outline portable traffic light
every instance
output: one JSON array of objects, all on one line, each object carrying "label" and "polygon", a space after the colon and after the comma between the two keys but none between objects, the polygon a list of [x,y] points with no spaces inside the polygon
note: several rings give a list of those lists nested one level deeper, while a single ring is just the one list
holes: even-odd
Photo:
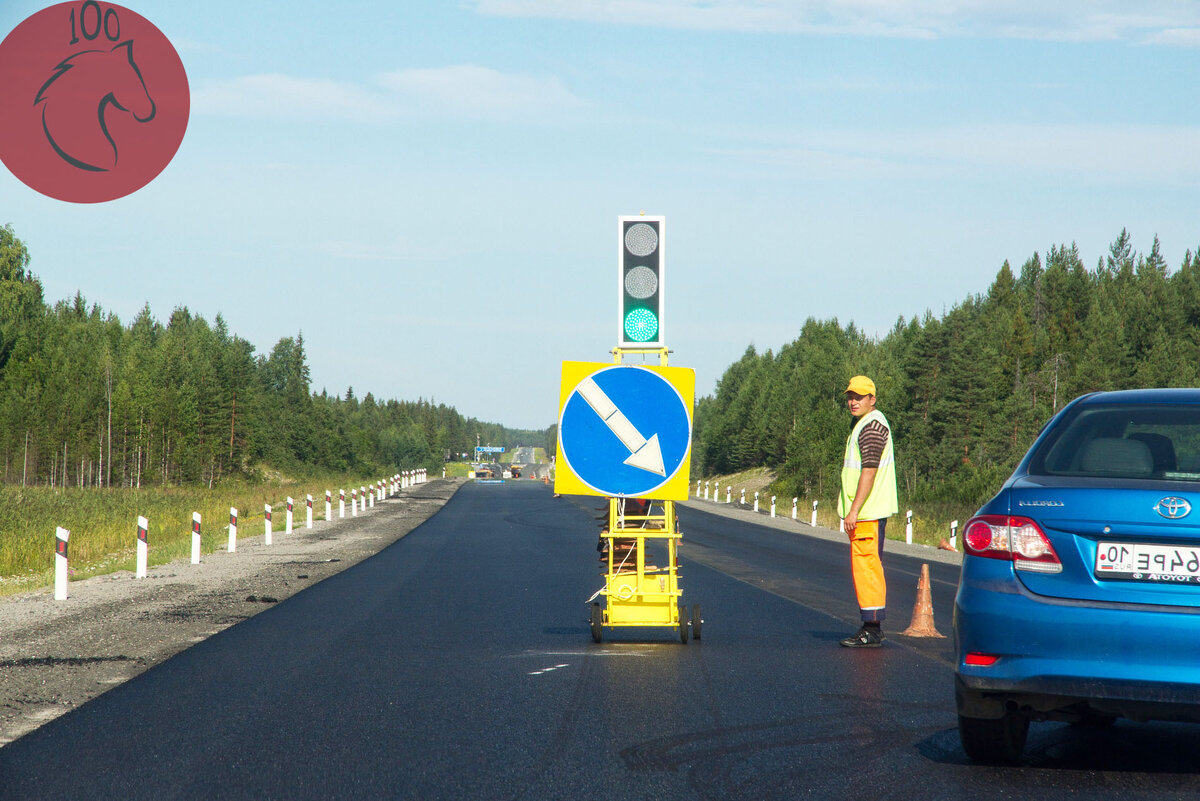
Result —
[{"label": "portable traffic light", "polygon": [[619,266],[618,283],[620,338],[620,347],[663,346],[664,279],[665,271],[664,244],[665,216],[620,216],[619,221]]}]

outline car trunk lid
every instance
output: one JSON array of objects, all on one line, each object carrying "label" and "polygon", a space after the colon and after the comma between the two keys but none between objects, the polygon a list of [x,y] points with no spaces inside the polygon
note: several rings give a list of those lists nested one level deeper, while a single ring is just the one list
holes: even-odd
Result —
[{"label": "car trunk lid", "polygon": [[1009,487],[1011,515],[1031,518],[1039,525],[1057,552],[1063,567],[1062,573],[1047,574],[1018,571],[1019,580],[1032,592],[1044,596],[1085,601],[1163,605],[1200,608],[1200,491],[1182,482],[1114,479],[1097,488],[1095,480],[1038,476],[1021,478]]}]

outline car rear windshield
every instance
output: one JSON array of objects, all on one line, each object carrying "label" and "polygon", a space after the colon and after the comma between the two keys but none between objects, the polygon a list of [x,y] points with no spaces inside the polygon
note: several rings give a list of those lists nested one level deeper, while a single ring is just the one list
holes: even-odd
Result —
[{"label": "car rear windshield", "polygon": [[1031,459],[1030,472],[1035,475],[1082,476],[1111,478],[1200,481],[1200,407],[1163,405],[1087,405],[1079,407],[1056,425]]}]

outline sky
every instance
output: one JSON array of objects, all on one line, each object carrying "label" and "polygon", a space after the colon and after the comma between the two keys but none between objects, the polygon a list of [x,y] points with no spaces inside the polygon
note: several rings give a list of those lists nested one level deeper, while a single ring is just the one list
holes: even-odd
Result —
[{"label": "sky", "polygon": [[[990,285],[1001,266],[1073,241],[1091,268],[1125,228],[1143,254],[1157,238],[1172,270],[1200,246],[1200,4],[1189,0],[1042,0],[467,0],[341,1],[130,0],[124,5],[156,24],[177,49],[187,72],[192,105],[186,135],[173,161],[152,183],[108,203],[76,204],[41,196],[0,167],[0,217],[27,246],[49,303],[81,294],[128,323],[146,303],[161,322],[179,305],[212,322],[220,313],[230,329],[266,355],[280,338],[303,334],[314,391],[444,403],[481,420],[537,430],[556,422],[562,361],[608,361],[617,340],[617,216],[642,213],[666,216],[665,332],[672,366],[695,368],[698,395],[711,395],[724,370],[748,348],[777,349],[797,337],[806,318],[835,319],[882,337],[902,318],[942,313]],[[0,0],[0,34],[52,3]]]}]

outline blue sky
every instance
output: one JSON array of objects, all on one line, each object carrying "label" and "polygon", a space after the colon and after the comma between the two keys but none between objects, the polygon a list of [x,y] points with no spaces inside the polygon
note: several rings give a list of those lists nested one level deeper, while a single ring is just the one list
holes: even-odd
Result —
[{"label": "blue sky", "polygon": [[[146,302],[161,321],[179,304],[211,321],[217,314],[265,354],[281,336],[304,334],[314,389],[447,403],[467,415],[516,427],[541,428],[555,422],[562,360],[606,361],[616,340],[616,217],[642,211],[667,217],[667,335],[674,365],[697,369],[697,392],[705,395],[748,345],[775,349],[796,337],[806,317],[837,318],[882,335],[901,317],[938,313],[988,287],[1001,265],[1073,240],[1091,267],[1125,227],[1142,253],[1157,235],[1172,269],[1200,245],[1197,204],[1200,181],[1200,4],[1186,0],[1028,2],[1024,0],[487,0],[315,3],[308,0],[186,3],[145,0],[123,4],[154,22],[176,46],[188,72],[193,104],[187,135],[173,163],[149,187],[109,204],[79,205],[43,198],[0,169],[0,217],[27,243],[50,302],[81,293],[128,322]],[[50,3],[0,0],[0,28],[5,32]]]}]

